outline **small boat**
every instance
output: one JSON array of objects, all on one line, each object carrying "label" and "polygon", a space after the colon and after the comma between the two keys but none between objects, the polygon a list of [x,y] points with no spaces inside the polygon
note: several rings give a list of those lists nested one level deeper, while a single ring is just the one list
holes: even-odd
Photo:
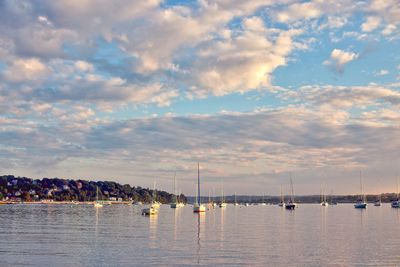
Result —
[{"label": "small boat", "polygon": [[94,203],[94,207],[97,208],[103,207],[103,204],[100,203],[98,199],[98,195],[99,189],[97,185],[96,187],[96,202]]},{"label": "small boat", "polygon": [[221,201],[218,206],[221,208],[225,208],[227,205],[225,202],[224,193],[223,186],[223,182],[221,182]]},{"label": "small boat", "polygon": [[238,206],[240,204],[238,203],[237,202],[236,193],[235,191],[234,198],[234,206]]},{"label": "small boat", "polygon": [[378,199],[374,202],[374,206],[380,207],[382,203],[382,195],[380,194]]},{"label": "small boat", "polygon": [[365,194],[364,196],[363,192],[363,188],[362,181],[361,170],[360,173],[360,198],[357,202],[357,203],[354,204],[354,207],[357,209],[366,209],[367,206]]},{"label": "small boat", "polygon": [[197,183],[196,198],[196,202],[194,204],[193,208],[193,212],[198,213],[207,211],[205,206],[201,204],[201,198],[200,183],[200,179],[199,162],[198,164],[198,179]]},{"label": "small boat", "polygon": [[142,209],[142,215],[148,216],[153,215],[159,214],[158,213],[158,209],[157,209],[152,206],[148,207],[150,208],[146,208]]},{"label": "small boat", "polygon": [[179,198],[177,194],[176,187],[176,173],[175,171],[174,180],[174,202],[170,204],[170,207],[173,208],[179,208],[184,206],[184,204],[182,203],[180,203]]},{"label": "small boat", "polygon": [[285,209],[290,210],[294,210],[297,206],[297,205],[294,200],[294,193],[293,182],[292,175],[290,175],[291,194],[291,196],[290,200],[286,203],[285,204]]},{"label": "small boat", "polygon": [[391,207],[394,208],[400,208],[400,201],[398,200],[393,200],[391,203]]},{"label": "small boat", "polygon": [[246,203],[244,204],[246,207],[250,205],[249,203]]},{"label": "small boat", "polygon": [[326,206],[330,205],[329,204],[326,197],[325,191],[325,187],[321,187],[321,192],[322,190],[321,197],[321,201],[320,205],[325,207]]},{"label": "small boat", "polygon": [[283,193],[283,189],[282,184],[280,190],[281,199],[278,205],[278,206],[283,207],[285,207],[285,202]]},{"label": "small boat", "polygon": [[399,178],[397,175],[397,186],[396,186],[397,188],[396,199],[391,201],[391,207],[394,208],[400,208],[399,192]]}]

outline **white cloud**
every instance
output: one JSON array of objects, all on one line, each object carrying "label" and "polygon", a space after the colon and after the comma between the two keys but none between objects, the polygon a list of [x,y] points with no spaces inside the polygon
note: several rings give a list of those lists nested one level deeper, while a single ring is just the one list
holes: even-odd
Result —
[{"label": "white cloud", "polygon": [[372,16],[368,16],[366,20],[361,26],[362,31],[365,32],[371,32],[379,27],[381,23],[381,19],[378,17]]},{"label": "white cloud", "polygon": [[389,71],[385,69],[382,69],[375,73],[376,76],[384,76],[389,74]]},{"label": "white cloud", "polygon": [[304,3],[296,3],[291,5],[287,8],[288,9],[277,14],[277,20],[280,22],[288,22],[297,20],[302,19],[310,19],[318,17],[321,15],[321,11],[317,4],[313,2],[308,2]]},{"label": "white cloud", "polygon": [[14,82],[24,82],[35,81],[40,80],[50,73],[48,68],[37,58],[32,58],[28,59],[19,59],[12,62],[8,66],[3,73],[4,78],[9,81]]},{"label": "white cloud", "polygon": [[358,58],[359,54],[351,52],[347,52],[339,49],[334,49],[331,53],[330,58],[322,63],[325,65],[331,67],[338,73],[343,73],[344,69],[344,65]]}]

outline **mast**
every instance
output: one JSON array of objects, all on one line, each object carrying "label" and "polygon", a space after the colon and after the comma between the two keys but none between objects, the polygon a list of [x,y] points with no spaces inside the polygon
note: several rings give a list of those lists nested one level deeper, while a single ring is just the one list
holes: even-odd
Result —
[{"label": "mast", "polygon": [[362,202],[364,199],[364,197],[362,183],[362,175],[360,170],[360,189]]},{"label": "mast", "polygon": [[291,202],[294,203],[294,191],[293,184],[292,175],[290,172],[290,176],[291,190]]},{"label": "mast", "polygon": [[201,199],[200,194],[200,174],[199,165],[199,161],[198,163],[198,191],[197,189],[198,193],[198,197],[197,195],[198,199],[198,203],[199,205],[201,204],[200,199]]},{"label": "mast", "polygon": [[176,173],[175,171],[174,178],[174,191],[175,199],[175,203],[177,203],[177,198],[176,183]]},{"label": "mast", "polygon": [[237,203],[236,196],[236,191],[234,197],[234,202]]},{"label": "mast", "polygon": [[396,197],[398,201],[399,199],[399,177],[397,174],[396,179],[397,183],[396,184]]},{"label": "mast", "polygon": [[284,203],[283,189],[283,188],[282,184],[280,187],[281,199],[281,203]]}]

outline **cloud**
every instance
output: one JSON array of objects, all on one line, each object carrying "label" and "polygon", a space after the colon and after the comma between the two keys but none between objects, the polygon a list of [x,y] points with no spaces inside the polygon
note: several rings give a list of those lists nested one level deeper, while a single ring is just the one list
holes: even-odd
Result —
[{"label": "cloud", "polygon": [[359,54],[351,52],[347,52],[339,49],[334,49],[331,53],[330,58],[322,63],[325,65],[332,68],[335,72],[339,73],[343,73],[344,69],[344,66],[348,63],[358,58]]},{"label": "cloud", "polygon": [[202,91],[208,92],[219,96],[235,92],[244,92],[269,86],[272,73],[275,69],[286,64],[287,57],[297,45],[292,39],[302,32],[298,30],[280,31],[271,31],[263,26],[262,19],[254,17],[243,20],[243,30],[235,33],[219,41],[212,40],[203,46],[200,52],[199,57],[196,61],[194,71],[196,84],[195,93],[202,94]]},{"label": "cloud", "polygon": [[379,17],[369,16],[371,17],[367,17],[366,21],[361,25],[361,28],[363,32],[370,32],[374,30],[380,26],[381,22],[380,18]]},{"label": "cloud", "polygon": [[389,71],[385,69],[383,69],[379,70],[379,71],[375,73],[375,76],[384,76],[389,74]]},{"label": "cloud", "polygon": [[1,75],[7,80],[13,82],[25,82],[36,81],[41,79],[50,74],[49,70],[39,59],[35,58],[28,59],[19,59],[13,62],[9,63],[8,68],[7,67]]}]

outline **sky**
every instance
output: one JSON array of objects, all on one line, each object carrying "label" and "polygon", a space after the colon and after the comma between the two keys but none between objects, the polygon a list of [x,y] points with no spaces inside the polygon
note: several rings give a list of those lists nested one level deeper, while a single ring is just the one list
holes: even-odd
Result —
[{"label": "sky", "polygon": [[293,175],[295,194],[319,194],[322,185],[335,194],[355,194],[360,192],[358,173],[362,173],[364,191],[370,193],[395,192],[400,164],[400,2],[396,0],[279,1],[265,0],[164,1],[160,0],[59,0],[0,1],[0,173],[37,178],[56,177],[71,179],[108,180],[151,188],[156,181],[158,188],[173,192],[173,178],[176,171],[180,192],[194,196],[198,161],[201,167],[202,191],[218,194],[223,184],[225,194],[263,194],[278,195],[281,184],[288,193],[289,177]]}]

